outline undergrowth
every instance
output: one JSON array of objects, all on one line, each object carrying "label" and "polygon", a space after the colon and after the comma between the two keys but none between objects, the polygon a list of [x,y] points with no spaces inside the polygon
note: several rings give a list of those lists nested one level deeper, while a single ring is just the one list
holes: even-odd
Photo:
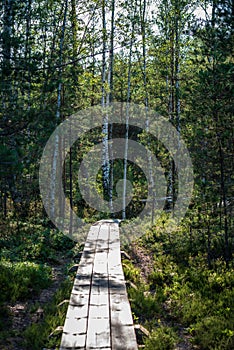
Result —
[{"label": "undergrowth", "polygon": [[136,243],[142,247],[152,256],[152,271],[148,277],[146,283],[140,278],[140,274],[132,262],[124,263],[124,270],[126,278],[131,280],[135,286],[128,287],[128,292],[135,323],[139,322],[150,331],[150,337],[145,339],[145,350],[174,349],[177,343],[183,340],[177,328],[183,329],[194,348],[205,350],[227,350],[234,349],[234,272],[232,266],[227,269],[223,260],[219,258],[213,259],[212,266],[208,266],[206,251],[203,246],[204,242],[199,235],[197,237],[186,234],[185,227],[177,228],[176,232],[168,232],[164,227],[164,222],[160,221],[158,225],[148,230]]},{"label": "undergrowth", "polygon": [[23,336],[24,342],[23,340],[24,350],[40,350],[43,348],[49,348],[58,349],[61,341],[61,330],[56,331],[56,327],[57,328],[64,325],[68,304],[66,302],[62,303],[62,301],[69,299],[73,283],[72,279],[68,278],[62,284],[59,289],[54,296],[52,302],[48,303],[44,308],[44,316],[42,321],[38,323],[33,323],[24,331]]},{"label": "undergrowth", "polygon": [[[40,349],[48,343],[48,348],[56,337],[48,338],[48,332],[52,332],[57,325],[63,325],[66,312],[67,304],[57,307],[62,300],[69,297],[72,283],[69,279],[64,282],[52,301],[43,310],[44,317],[42,322],[34,323],[22,334],[18,334],[18,329],[12,329],[12,315],[9,307],[15,303],[29,301],[29,304],[39,295],[42,290],[47,288],[51,285],[52,279],[52,266],[60,264],[65,259],[69,259],[77,253],[80,249],[73,241],[44,222],[33,223],[29,221],[24,223],[16,220],[11,220],[4,228],[1,232],[0,237],[0,334],[1,347],[9,337],[23,337],[25,341],[24,348],[32,350]],[[33,309],[29,311],[33,313]]]},{"label": "undergrowth", "polygon": [[25,300],[33,294],[38,294],[41,289],[48,287],[51,281],[51,268],[47,266],[38,264],[31,262],[11,262],[4,260],[0,260],[0,287],[1,291],[0,298],[0,302],[14,302],[17,300]]}]

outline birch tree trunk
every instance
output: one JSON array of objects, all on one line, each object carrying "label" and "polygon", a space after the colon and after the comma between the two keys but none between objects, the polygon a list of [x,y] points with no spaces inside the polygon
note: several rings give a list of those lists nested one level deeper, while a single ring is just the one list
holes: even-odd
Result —
[{"label": "birch tree trunk", "polygon": [[28,90],[28,94],[27,109],[30,110],[31,104],[31,66],[30,68],[31,62],[31,49],[30,40],[31,32],[30,34],[31,22],[31,9],[32,1],[30,0],[28,0],[27,8],[26,27],[26,35],[25,54],[25,62],[27,62],[27,72],[28,78],[27,76]]},{"label": "birch tree trunk", "polygon": [[[73,75],[74,73],[73,79],[74,77],[74,84],[76,84],[76,68],[75,70],[76,65],[75,61],[77,57],[78,49],[78,43],[77,41],[78,27],[76,9],[76,0],[71,0],[71,10],[72,40],[72,44],[73,66],[74,70]],[[69,187],[70,207],[70,220],[69,231],[69,235],[72,236],[73,232],[73,172],[72,163],[73,159],[72,148],[70,148],[69,155]],[[70,136],[72,132],[71,128],[72,126],[70,125]]]},{"label": "birch tree trunk", "polygon": [[[175,7],[175,106],[176,124],[176,128],[180,136],[181,127],[180,126],[180,75],[179,77],[180,71],[180,29],[179,22],[181,14],[180,15],[181,10],[179,6],[178,0],[176,0]],[[177,141],[180,142],[180,140]]]},{"label": "birch tree trunk", "polygon": [[106,95],[107,97],[106,88],[106,60],[107,40],[107,36],[106,13],[106,0],[102,0],[102,40],[103,40],[102,44],[102,48],[103,52],[102,53],[102,95],[101,104],[104,112],[103,119],[103,126],[102,130],[103,136],[103,158],[102,162],[103,180],[103,195],[106,200],[109,196],[109,175],[110,171],[109,162],[108,136],[109,131],[108,124],[108,115],[105,110],[106,105]]},{"label": "birch tree trunk", "polygon": [[[109,106],[112,101],[113,97],[113,83],[114,51],[114,37],[115,15],[115,0],[112,0],[111,9],[111,25],[110,40],[109,61],[108,80],[108,84],[109,90],[107,96],[107,106]],[[111,142],[112,138],[113,130],[113,124],[109,125],[109,137],[110,141],[109,145],[109,152],[111,160],[110,163],[110,172],[109,177],[110,175],[109,188],[109,192],[110,210],[112,213],[113,209],[113,151]]]},{"label": "birch tree trunk", "polygon": [[[175,74],[174,70],[175,66],[174,67],[175,53],[174,46],[175,32],[174,23],[170,23],[170,31],[169,29],[170,35],[170,67],[170,87],[169,92],[170,90],[169,101],[169,109],[168,113],[169,115],[169,119],[174,125],[175,104],[174,94],[175,92],[175,78],[174,74]],[[168,199],[169,209],[173,210],[174,206],[174,193],[175,187],[174,189],[175,175],[175,167],[173,159],[171,157],[170,161],[169,178],[169,188]]]},{"label": "birch tree trunk", "polygon": [[129,107],[131,96],[131,84],[132,62],[132,55],[133,47],[135,24],[136,3],[134,3],[133,18],[132,16],[131,25],[131,34],[130,43],[129,54],[128,69],[127,90],[127,95],[126,116],[126,120],[125,125],[126,129],[125,134],[125,144],[124,157],[123,188],[122,209],[122,219],[126,219],[126,196],[127,174],[127,170],[128,148],[129,126]]},{"label": "birch tree trunk", "polygon": [[[143,76],[144,88],[145,98],[144,96],[146,119],[146,131],[150,133],[149,124],[149,120],[147,115],[148,113],[148,95],[147,80],[147,76],[146,49],[146,20],[147,22],[146,13],[146,0],[143,0],[143,5],[141,0],[140,2],[141,24],[142,48],[143,66],[142,72]],[[151,153],[148,149],[147,154],[149,169],[150,193],[149,200],[152,201],[152,223],[154,220],[154,212],[156,196],[155,189],[155,184],[153,174],[153,173]],[[148,146],[150,150],[150,142],[148,142]]]},{"label": "birch tree trunk", "polygon": [[[59,59],[59,78],[57,94],[57,98],[56,119],[56,123],[58,124],[60,119],[61,113],[61,103],[62,81],[62,64],[63,60],[64,42],[66,26],[67,18],[68,0],[66,0],[65,3],[63,20],[61,36],[60,42]],[[51,196],[50,201],[51,199],[50,205],[52,218],[53,217],[55,216],[55,206],[59,204],[55,202],[55,190],[57,178],[57,166],[59,159],[59,137],[60,136],[56,135],[55,144],[53,155],[52,167],[51,182]]]}]

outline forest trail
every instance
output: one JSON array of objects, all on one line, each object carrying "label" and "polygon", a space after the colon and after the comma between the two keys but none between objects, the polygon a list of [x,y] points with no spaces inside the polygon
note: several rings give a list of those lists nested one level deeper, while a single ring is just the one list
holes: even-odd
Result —
[{"label": "forest trail", "polygon": [[[69,265],[72,259],[59,259],[58,263],[52,266],[52,282],[51,286],[43,290],[40,295],[24,302],[17,302],[13,305],[8,306],[12,316],[12,335],[5,340],[2,350],[26,350],[22,344],[22,333],[26,328],[32,324],[40,322],[43,318],[44,314],[44,305],[49,303],[60,286],[67,276],[67,272],[65,267]],[[135,244],[131,246],[130,256],[133,260],[135,266],[139,268],[142,279],[147,283],[147,280],[150,274],[153,270],[152,257],[144,247]],[[189,341],[189,337],[186,333],[186,331],[182,325],[178,324],[178,331],[180,339],[181,339],[174,350],[190,350],[195,349]],[[167,319],[163,320],[163,314],[162,316],[162,320],[166,325],[170,325],[170,323]],[[165,304],[165,314],[169,314],[170,312]],[[29,311],[33,309],[33,312]]]},{"label": "forest trail", "polygon": [[79,264],[70,299],[65,322],[64,324],[60,350],[73,349],[79,348],[86,349],[114,349],[137,350],[137,344],[132,315],[127,293],[126,284],[121,261],[119,228],[118,223],[114,220],[102,220],[90,228]]}]

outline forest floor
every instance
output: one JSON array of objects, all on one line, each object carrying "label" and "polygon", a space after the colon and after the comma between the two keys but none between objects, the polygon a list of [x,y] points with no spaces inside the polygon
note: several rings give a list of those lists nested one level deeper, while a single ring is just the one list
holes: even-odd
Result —
[{"label": "forest floor", "polygon": [[66,267],[70,262],[71,259],[59,259],[57,263],[51,266],[52,270],[52,282],[50,286],[42,291],[38,296],[24,302],[17,302],[8,306],[10,312],[12,317],[11,336],[4,340],[4,344],[0,344],[1,346],[1,350],[25,350],[22,344],[22,333],[27,327],[33,323],[37,323],[44,318],[44,305],[50,302],[58,289],[67,276]]},{"label": "forest floor", "polygon": [[[153,258],[152,253],[148,251],[143,247],[133,243],[132,248],[130,254],[135,266],[140,269],[141,279],[146,283],[148,282],[148,278],[150,274],[153,270],[153,262],[152,264]],[[179,343],[176,346],[174,350],[194,350],[197,348],[191,344],[190,341],[191,336],[187,335],[185,327],[178,323],[176,325],[174,321],[174,325],[178,330],[178,335],[180,339]],[[163,306],[163,311],[165,312],[165,316],[161,315],[162,322],[169,327],[171,325],[169,320],[170,318],[170,310],[166,302]]]},{"label": "forest floor", "polygon": [[[57,263],[52,266],[52,284],[48,288],[43,290],[40,295],[24,302],[17,302],[8,306],[10,312],[12,316],[12,322],[11,331],[9,337],[4,340],[4,344],[0,344],[2,350],[25,350],[22,344],[23,339],[22,334],[25,329],[32,324],[40,322],[44,316],[44,306],[52,300],[54,295],[59,288],[61,284],[65,279],[67,275],[66,267],[71,261],[71,259],[59,259]],[[148,277],[153,270],[153,258],[149,252],[144,247],[133,244],[130,254],[135,266],[139,268],[142,280],[147,284]],[[176,324],[180,341],[174,350],[189,350],[196,349],[191,344],[189,340],[190,338],[186,333],[185,328],[180,324]],[[170,311],[169,306],[165,304],[163,308],[164,315],[159,316],[164,324],[170,326]]]}]

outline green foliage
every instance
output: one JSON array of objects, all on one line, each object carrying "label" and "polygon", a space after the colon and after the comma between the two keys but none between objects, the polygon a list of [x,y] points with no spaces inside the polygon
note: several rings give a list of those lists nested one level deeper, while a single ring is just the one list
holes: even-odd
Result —
[{"label": "green foliage", "polygon": [[175,263],[173,263],[169,257],[170,256],[164,255],[158,255],[154,263],[154,268],[150,275],[149,274],[148,280],[152,289],[157,289],[164,286],[168,286],[172,284],[173,280],[178,273],[178,269]]},{"label": "green foliage", "polygon": [[23,333],[24,343],[24,350],[30,350],[32,349],[37,350],[41,350],[43,347],[52,348],[58,347],[61,341],[61,331],[56,336],[56,332],[53,336],[49,336],[55,331],[55,329],[59,326],[63,325],[65,320],[67,309],[68,304],[59,305],[64,299],[69,299],[73,283],[72,279],[68,279],[63,282],[61,286],[54,296],[52,301],[44,307],[44,316],[43,320],[38,323],[31,324]]},{"label": "green foliage", "polygon": [[0,290],[1,288],[0,302],[14,302],[17,300],[24,300],[30,297],[33,293],[38,294],[40,290],[49,286],[51,279],[51,270],[49,267],[41,265],[31,262],[22,262],[14,263],[4,260],[0,260]]},{"label": "green foliage", "polygon": [[152,294],[145,290],[146,288],[142,285],[137,289],[133,288],[129,288],[128,293],[129,298],[131,301],[131,308],[135,316],[139,322],[151,321],[154,320],[157,315],[161,312],[161,308],[156,295]]},{"label": "green foliage", "polygon": [[128,280],[134,283],[138,283],[140,280],[140,269],[135,267],[131,261],[127,260],[122,260],[122,264],[124,272],[125,278],[128,282]]},{"label": "green foliage", "polygon": [[205,350],[228,350],[234,348],[234,339],[233,320],[227,319],[223,316],[207,316],[203,318],[193,326],[191,326],[190,331],[194,336],[193,343],[201,346]]},{"label": "green foliage", "polygon": [[[167,311],[166,322],[178,322],[186,327],[192,337],[191,341],[200,348],[209,350],[214,349],[223,349],[227,350],[233,348],[233,331],[234,317],[231,311],[234,307],[234,279],[233,268],[226,269],[225,262],[221,259],[216,259],[212,264],[213,268],[209,268],[205,249],[202,245],[204,244],[204,235],[202,240],[201,235],[196,234],[185,226],[192,223],[187,219],[183,225],[173,232],[168,232],[167,228],[159,222],[140,239],[139,244],[146,247],[154,257],[153,266],[153,270],[148,278],[149,286],[151,293],[155,293],[155,297],[160,307]],[[156,311],[155,318],[159,317]],[[198,218],[194,217],[194,223]]]},{"label": "green foliage", "polygon": [[[60,256],[68,254],[76,244],[73,241],[62,233],[57,230],[48,228],[46,229],[41,225],[32,225],[28,223],[17,222],[19,223],[12,222],[8,233],[5,233],[5,236],[0,236],[0,244],[1,248],[0,257],[13,261],[34,261],[40,263],[53,262],[57,262]],[[13,233],[16,228],[19,234],[15,235]]]},{"label": "green foliage", "polygon": [[125,260],[124,259],[123,264],[124,273],[126,281],[130,281],[135,284],[132,288],[131,285],[128,289],[128,295],[131,302],[131,307],[135,320],[136,321],[143,322],[147,320],[149,321],[153,319],[155,315],[159,313],[161,309],[160,308],[158,300],[160,299],[161,295],[159,292],[157,295],[150,293],[148,289],[148,285],[144,283],[140,275],[139,269],[135,267],[131,261]]},{"label": "green foliage", "polygon": [[150,337],[146,340],[145,345],[145,349],[148,350],[173,350],[178,340],[178,336],[177,336],[175,331],[170,327],[164,326],[159,326],[156,330],[151,333]]},{"label": "green foliage", "polygon": [[[0,205],[2,213],[0,224],[0,285],[1,289],[0,302],[26,298],[33,292],[38,293],[49,281],[49,269],[41,264],[59,262],[60,258],[71,256],[75,244],[61,233],[56,231],[45,216],[39,194],[38,175],[39,160],[45,144],[51,133],[61,120],[81,109],[99,104],[103,96],[102,86],[101,65],[106,68],[105,92],[110,92],[109,79],[113,81],[112,101],[126,101],[128,86],[131,86],[131,102],[145,104],[170,120],[172,124],[180,128],[181,135],[188,147],[193,163],[195,186],[190,209],[180,228],[175,226],[172,219],[168,224],[168,213],[161,216],[140,242],[154,254],[153,270],[149,277],[147,287],[140,278],[139,270],[128,262],[123,261],[126,279],[137,285],[137,289],[128,289],[135,317],[146,322],[166,308],[170,319],[179,321],[190,329],[194,342],[204,349],[233,349],[233,258],[234,247],[233,232],[233,77],[233,6],[231,1],[222,0],[199,2],[160,0],[156,11],[147,16],[150,8],[139,2],[123,2],[119,4],[119,11],[115,11],[115,44],[113,77],[108,73],[109,62],[101,62],[103,32],[99,30],[98,22],[102,15],[102,6],[93,6],[92,2],[85,4],[88,21],[83,29],[83,2],[68,1],[67,17],[64,12],[64,2],[58,1],[35,1],[8,1],[2,8],[2,35],[0,45],[1,136],[0,155]],[[78,140],[71,152],[72,170],[67,156],[64,166],[63,180],[66,196],[73,202],[74,210],[88,223],[108,216],[88,206],[82,197],[76,176],[82,156],[102,140],[102,131],[94,130]],[[148,194],[147,178],[138,165],[128,162],[127,176],[133,186],[133,199],[126,209],[127,217],[137,217],[144,205],[142,201]],[[130,127],[129,137],[149,146],[163,169],[168,181],[171,169],[171,156],[166,147],[147,133],[139,134]],[[33,325],[27,334],[28,348],[33,349],[45,346],[38,334],[42,333],[42,340],[46,340],[46,325]],[[153,337],[151,348],[156,349],[159,342],[169,344],[173,336],[167,328],[159,327]],[[123,161],[117,158],[113,163],[114,197],[118,195],[115,186],[123,176]],[[111,137],[125,137],[125,129],[115,124]],[[102,195],[102,170],[93,183]],[[202,8],[207,9],[206,19],[197,20],[195,13]],[[110,28],[110,4],[106,2],[107,28]],[[149,222],[138,226],[138,233],[144,233]],[[133,47],[129,51],[131,32],[134,22]],[[109,29],[105,35],[107,49],[111,41]],[[55,325],[53,320],[48,318],[48,323]],[[3,312],[2,319],[9,317]],[[176,179],[173,184],[176,191]],[[121,217],[120,211],[116,216]]]}]

